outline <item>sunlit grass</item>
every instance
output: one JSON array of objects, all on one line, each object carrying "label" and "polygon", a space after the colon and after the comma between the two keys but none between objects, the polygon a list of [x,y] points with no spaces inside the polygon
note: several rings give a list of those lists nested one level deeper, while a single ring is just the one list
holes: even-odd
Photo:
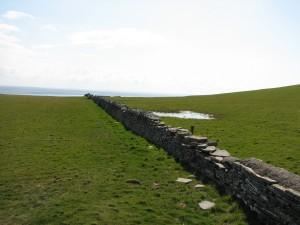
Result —
[{"label": "sunlit grass", "polygon": [[[64,98],[44,97],[10,96],[0,95],[0,116],[1,120],[0,153],[0,218],[1,224],[179,224],[247,224],[245,216],[237,204],[228,196],[221,196],[212,185],[208,185],[202,190],[194,190],[194,185],[202,182],[195,180],[187,185],[174,182],[179,177],[186,177],[191,174],[185,170],[162,150],[150,145],[143,139],[124,129],[123,125],[114,120],[91,101],[84,98]],[[208,200],[217,203],[214,208],[208,211],[199,210],[198,203],[203,200]],[[126,183],[130,179],[138,180],[140,184]]]}]

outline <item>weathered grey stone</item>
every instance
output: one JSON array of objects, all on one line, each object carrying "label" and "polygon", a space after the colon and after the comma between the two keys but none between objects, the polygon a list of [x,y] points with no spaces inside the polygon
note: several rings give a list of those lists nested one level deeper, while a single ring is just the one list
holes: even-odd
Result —
[{"label": "weathered grey stone", "polygon": [[190,136],[186,136],[183,141],[187,143],[195,142],[198,143],[203,143],[207,142],[207,137],[202,137]]},{"label": "weathered grey stone", "polygon": [[211,153],[210,154],[214,156],[225,157],[227,157],[231,155],[225,150],[217,150]]},{"label": "weathered grey stone", "polygon": [[196,156],[204,157],[202,156],[204,155],[203,151],[199,150],[196,150]]},{"label": "weathered grey stone", "polygon": [[178,128],[172,127],[167,129],[169,130],[169,131],[173,133],[175,133],[180,129]]},{"label": "weathered grey stone", "polygon": [[208,145],[206,144],[198,144],[197,146],[197,150],[202,150],[206,148],[207,148]]},{"label": "weathered grey stone", "polygon": [[186,184],[192,182],[192,179],[182,178],[177,178],[176,182],[185,183]]},{"label": "weathered grey stone", "polygon": [[234,163],[234,162],[238,162],[239,160],[240,159],[230,156],[228,157],[221,157],[223,158],[223,162],[227,164],[228,165],[232,166]]},{"label": "weathered grey stone", "polygon": [[225,169],[225,166],[219,163],[214,163],[221,169]]},{"label": "weathered grey stone", "polygon": [[214,158],[218,161],[223,161],[225,159],[223,157],[217,156],[215,157]]},{"label": "weathered grey stone", "polygon": [[272,179],[268,177],[262,176],[256,173],[255,172],[253,169],[246,166],[238,162],[235,162],[235,164],[239,165],[245,170],[251,174],[255,177],[261,180],[262,182],[270,184],[274,184],[278,183],[277,181]]},{"label": "weathered grey stone", "polygon": [[208,146],[215,146],[215,148],[218,144],[218,142],[216,141],[208,140],[207,143]]},{"label": "weathered grey stone", "polygon": [[199,143],[195,142],[191,142],[189,143],[191,146],[198,147]]},{"label": "weathered grey stone", "polygon": [[177,135],[180,136],[185,137],[186,136],[190,136],[191,134],[192,133],[187,130],[181,129],[177,131]]},{"label": "weathered grey stone", "polygon": [[258,159],[254,158],[250,158],[246,159],[241,159],[240,161],[242,164],[252,168],[255,172],[256,173],[262,176],[266,176],[274,180],[278,181],[278,183],[284,186],[284,187],[292,189],[297,191],[300,192],[300,176],[283,169],[266,163]]},{"label": "weathered grey stone", "polygon": [[216,151],[217,150],[215,146],[208,146],[204,149],[201,150],[204,152],[206,152],[211,153]]},{"label": "weathered grey stone", "polygon": [[203,157],[208,161],[211,162],[215,161],[213,159],[213,157],[209,157],[211,156],[207,157]]},{"label": "weathered grey stone", "polygon": [[196,184],[194,188],[197,189],[201,189],[205,187],[205,185],[201,184],[197,184],[197,186]]},{"label": "weathered grey stone", "polygon": [[160,120],[160,117],[155,115],[156,114],[150,113],[146,116],[149,118],[153,120]]},{"label": "weathered grey stone", "polygon": [[290,189],[285,190],[290,193],[299,199],[300,199],[300,192],[297,191],[289,188]]},{"label": "weathered grey stone", "polygon": [[210,209],[211,208],[215,206],[215,203],[208,201],[201,201],[203,202],[199,203],[200,208],[204,210]]},{"label": "weathered grey stone", "polygon": [[153,183],[152,185],[152,189],[154,189],[155,190],[160,188],[160,184],[158,183]]}]

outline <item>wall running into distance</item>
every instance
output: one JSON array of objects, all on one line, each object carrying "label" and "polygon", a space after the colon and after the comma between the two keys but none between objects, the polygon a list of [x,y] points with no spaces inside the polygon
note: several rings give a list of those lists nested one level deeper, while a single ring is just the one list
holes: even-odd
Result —
[{"label": "wall running into distance", "polygon": [[159,147],[161,147],[185,166],[195,171],[196,175],[202,178],[214,183],[227,193],[233,196],[245,205],[245,207],[252,211],[262,223],[272,225],[276,224],[285,225],[285,224],[296,225],[300,225],[300,176],[289,172],[281,168],[275,167],[255,158],[241,159],[231,157],[227,151],[216,149],[217,142],[207,140],[206,137],[193,136],[189,131],[184,129],[168,126],[151,112],[130,108],[123,104],[112,101],[103,97],[86,94],[87,97],[92,100],[109,114],[117,120],[123,123],[125,127],[140,136]]}]

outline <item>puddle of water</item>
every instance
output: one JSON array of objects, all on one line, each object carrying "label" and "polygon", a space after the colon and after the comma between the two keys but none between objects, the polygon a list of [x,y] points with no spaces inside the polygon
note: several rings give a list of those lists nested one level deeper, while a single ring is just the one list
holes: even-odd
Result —
[{"label": "puddle of water", "polygon": [[177,113],[172,113],[156,112],[152,112],[156,115],[160,117],[172,117],[188,119],[214,119],[212,115],[200,113],[198,113],[190,111],[180,111]]}]

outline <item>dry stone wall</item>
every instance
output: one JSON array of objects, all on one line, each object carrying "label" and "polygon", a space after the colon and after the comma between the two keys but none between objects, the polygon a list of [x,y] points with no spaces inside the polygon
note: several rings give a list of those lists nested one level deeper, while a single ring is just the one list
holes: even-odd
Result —
[{"label": "dry stone wall", "polygon": [[126,128],[146,139],[157,146],[162,148],[184,165],[196,172],[199,177],[206,179],[214,183],[228,194],[230,194],[240,201],[257,216],[260,221],[265,224],[279,224],[300,225],[300,177],[283,169],[275,167],[255,158],[243,159],[233,158],[226,150],[220,150],[216,148],[217,142],[207,140],[207,137],[198,137],[194,136],[187,130],[180,128],[168,126],[151,112],[130,108],[123,104],[112,101],[103,97],[88,94],[85,95],[117,120],[123,123]]}]

